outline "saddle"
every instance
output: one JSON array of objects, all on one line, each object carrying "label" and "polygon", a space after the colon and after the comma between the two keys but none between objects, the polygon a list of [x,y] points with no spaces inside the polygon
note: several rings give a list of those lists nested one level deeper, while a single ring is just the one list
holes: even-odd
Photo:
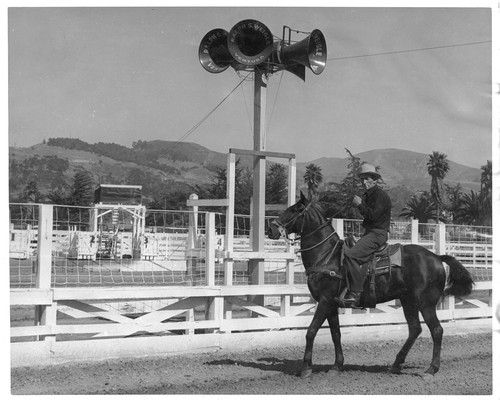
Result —
[{"label": "saddle", "polygon": [[[361,300],[363,308],[372,308],[376,306],[375,277],[387,274],[390,280],[391,274],[391,270],[393,267],[402,268],[402,246],[400,243],[394,244],[385,243],[374,253],[372,259],[360,267],[365,278],[369,278],[369,285],[364,285],[365,289],[361,296]],[[356,241],[351,235],[344,240],[344,245],[349,248],[353,247]],[[343,263],[343,253],[341,259],[341,266]]]}]

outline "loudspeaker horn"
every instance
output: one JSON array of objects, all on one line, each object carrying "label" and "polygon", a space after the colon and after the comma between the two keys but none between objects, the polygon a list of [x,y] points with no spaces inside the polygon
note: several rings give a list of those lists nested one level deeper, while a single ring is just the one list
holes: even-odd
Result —
[{"label": "loudspeaker horn", "polygon": [[284,65],[281,60],[280,57],[284,43],[284,41],[278,41],[274,43],[273,50],[268,60],[269,62],[269,66],[274,72],[283,69],[295,75],[304,81],[305,81],[305,72],[306,74],[305,66],[296,62],[294,62],[288,65]]},{"label": "loudspeaker horn", "polygon": [[[327,53],[326,41],[323,34],[320,30],[314,29],[310,35],[301,41],[290,45],[285,45],[282,43],[280,48],[278,48],[277,54],[279,63],[283,64],[285,69],[301,77],[301,76],[291,70],[297,67],[293,63],[297,63],[310,69],[314,74],[319,75],[324,69],[326,65]],[[296,69],[301,73],[301,68]]]},{"label": "loudspeaker horn", "polygon": [[228,48],[229,52],[238,63],[248,66],[255,66],[260,64],[267,60],[273,50],[273,35],[266,25],[256,20],[249,19],[238,22],[229,32],[228,43]]},{"label": "loudspeaker horn", "polygon": [[200,63],[208,72],[215,73],[219,73],[224,71],[231,65],[235,66],[236,62],[229,52],[227,42],[228,44],[228,31],[218,28],[210,31],[205,35],[201,41],[198,54]]}]

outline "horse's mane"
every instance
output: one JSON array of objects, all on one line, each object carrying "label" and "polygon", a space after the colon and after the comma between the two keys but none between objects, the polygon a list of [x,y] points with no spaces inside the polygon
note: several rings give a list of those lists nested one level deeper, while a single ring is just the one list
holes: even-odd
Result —
[{"label": "horse's mane", "polygon": [[325,209],[324,207],[319,201],[315,200],[310,200],[310,207],[314,209],[324,217],[327,218]]},{"label": "horse's mane", "polygon": [[[329,220],[332,218],[327,217],[326,212],[324,209],[324,207],[316,200],[311,200],[309,205],[310,209],[314,210],[318,213],[326,219],[324,220]],[[338,232],[336,232],[336,239],[343,244],[344,240],[342,240],[338,234]]]}]

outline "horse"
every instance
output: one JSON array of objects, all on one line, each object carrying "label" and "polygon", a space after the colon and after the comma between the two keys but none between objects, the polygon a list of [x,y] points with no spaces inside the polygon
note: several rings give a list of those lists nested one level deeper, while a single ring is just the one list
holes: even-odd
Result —
[{"label": "horse", "polygon": [[[289,235],[293,233],[299,235],[294,240],[300,241],[300,251],[307,278],[308,288],[317,305],[312,321],[307,329],[305,349],[300,377],[305,378],[312,374],[312,363],[313,345],[317,332],[327,319],[335,351],[335,362],[332,369],[337,372],[342,372],[344,363],[339,318],[340,297],[347,287],[341,257],[346,240],[342,240],[317,202],[309,200],[301,193],[299,201],[285,210],[278,218],[272,221],[267,231],[268,238],[276,240],[283,236],[290,240]],[[390,369],[391,373],[397,374],[402,372],[402,366],[411,348],[422,331],[419,315],[419,311],[430,331],[433,343],[432,362],[422,377],[431,377],[439,370],[443,332],[442,327],[436,313],[436,306],[440,299],[448,295],[465,296],[471,293],[474,282],[468,270],[451,255],[437,255],[424,247],[413,244],[404,245],[398,244],[402,251],[400,267],[387,268],[388,272],[375,277],[375,288],[376,303],[382,303],[396,299],[400,300],[408,327],[408,336]],[[365,288],[370,283],[365,280]]]}]

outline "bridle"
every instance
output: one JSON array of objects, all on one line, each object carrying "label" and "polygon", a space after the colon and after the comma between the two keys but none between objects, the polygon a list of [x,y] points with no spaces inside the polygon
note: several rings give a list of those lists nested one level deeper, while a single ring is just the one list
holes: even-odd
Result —
[{"label": "bridle", "polygon": [[[320,241],[309,247],[295,250],[295,253],[303,253],[315,249],[324,244],[337,233],[331,224],[333,218],[327,218],[326,221],[321,224],[310,232],[304,233],[305,221],[306,218],[303,218],[300,230],[298,234],[299,236],[293,239],[289,238],[288,230],[299,218],[304,216],[310,208],[312,203],[308,202],[300,212],[291,219],[284,223],[277,219],[271,222],[277,227],[280,234],[289,244],[294,245],[299,241],[312,235],[329,226],[333,231]],[[339,247],[339,243],[343,247],[343,241],[338,238],[331,250],[328,250],[324,257],[316,261],[317,264],[306,267],[306,274],[309,278],[318,274],[322,275],[326,274],[333,278],[344,280],[342,273],[335,266],[335,262],[331,262]],[[341,284],[338,287],[340,297]]]},{"label": "bridle", "polygon": [[[309,209],[312,203],[308,203],[295,217],[283,224],[281,221],[277,220],[272,221],[271,223],[277,226],[279,232],[284,238],[287,243],[293,246],[301,240],[308,237],[317,232],[330,225],[331,226],[332,218],[328,218],[325,222],[310,232],[303,234],[305,222],[305,218],[302,219],[302,223],[300,231],[299,236],[295,238],[290,238],[287,229],[287,227],[295,223],[298,218],[305,215]],[[318,247],[330,239],[337,232],[333,229],[332,233],[331,233],[325,238],[319,242],[308,248],[304,249],[296,250],[296,253],[308,251]],[[338,240],[335,245],[334,250],[337,246]]]},{"label": "bridle", "polygon": [[[287,227],[295,223],[298,218],[306,214],[310,207],[312,203],[308,203],[301,211],[291,219],[284,224],[277,219],[272,221],[271,224],[276,225],[280,233],[285,239],[289,244],[293,245],[300,241],[301,237],[293,239],[289,238],[289,234],[287,230]],[[304,228],[305,219],[303,219],[301,228],[300,234],[301,236]]]}]

